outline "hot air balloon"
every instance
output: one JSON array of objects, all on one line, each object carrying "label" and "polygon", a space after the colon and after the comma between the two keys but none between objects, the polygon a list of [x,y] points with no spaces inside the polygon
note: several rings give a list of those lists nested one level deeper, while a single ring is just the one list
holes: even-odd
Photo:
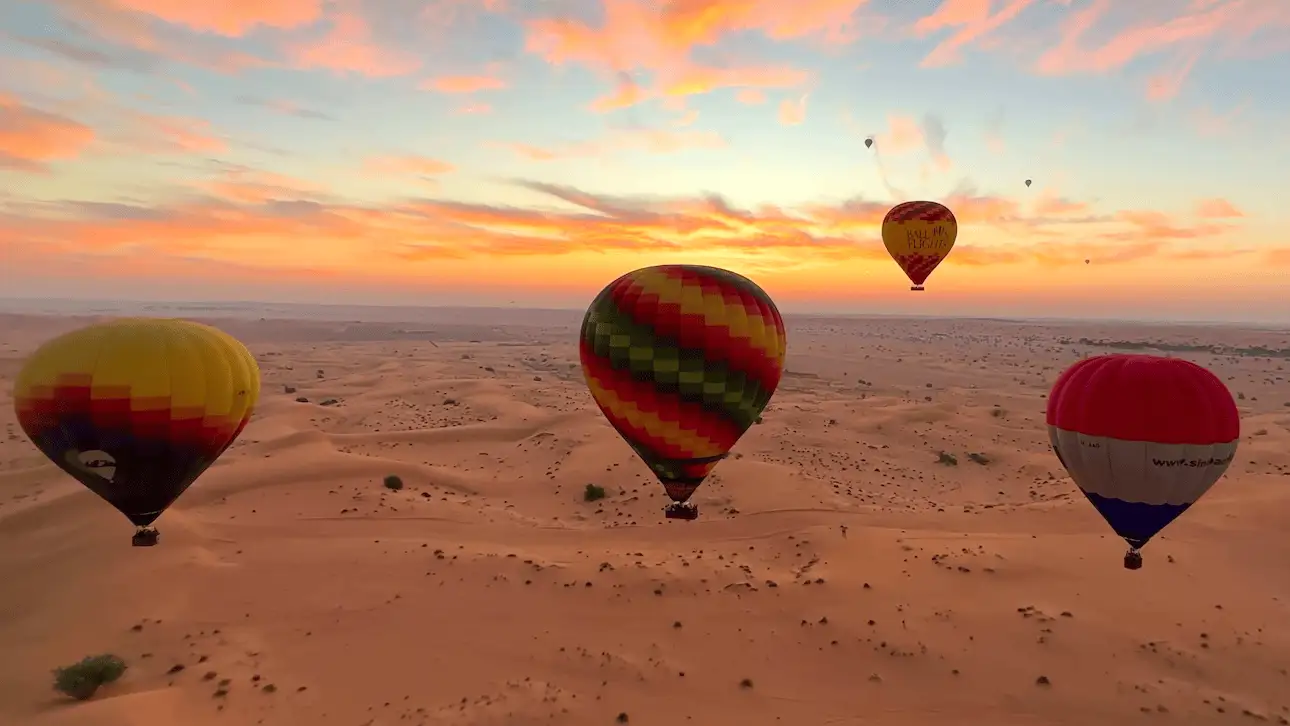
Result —
[{"label": "hot air balloon", "polygon": [[1230,392],[1216,376],[1204,368],[1182,359],[1120,354],[1087,358],[1076,363],[1059,376],[1048,398],[1046,419],[1052,448],[1072,479],[1112,528],[1130,547],[1124,558],[1124,567],[1135,570],[1142,566],[1141,547],[1200,498],[1225,473],[1236,451],[1240,426],[1238,411]]},{"label": "hot air balloon", "polygon": [[923,284],[931,273],[949,255],[957,236],[957,222],[952,212],[945,206],[935,202],[925,201],[910,201],[896,205],[886,215],[882,223],[882,237],[887,250],[913,284],[911,291],[924,291]]},{"label": "hot air balloon", "polygon": [[874,142],[872,138],[866,138],[864,143],[865,143],[866,148],[871,148]]},{"label": "hot air balloon", "polygon": [[151,525],[233,442],[248,422],[260,393],[260,377],[256,361],[241,343],[216,328],[183,320],[132,318],[95,324],[54,338],[37,349],[27,360],[15,380],[14,397],[18,423],[37,448],[57,466],[125,515],[137,528],[132,541],[135,546],[156,545],[159,533]]},{"label": "hot air balloon", "polygon": [[672,503],[665,511],[667,518],[693,520],[699,511],[688,499],[750,426],[757,422],[781,379],[787,341],[781,316],[769,296],[751,280],[724,269],[692,265],[665,265],[644,268],[626,274],[606,286],[591,303],[581,325],[580,355],[587,386],[602,413],[662,483]]},{"label": "hot air balloon", "polygon": [[1032,184],[1032,180],[1030,179],[1026,179],[1025,182],[1025,186],[1029,188]]}]

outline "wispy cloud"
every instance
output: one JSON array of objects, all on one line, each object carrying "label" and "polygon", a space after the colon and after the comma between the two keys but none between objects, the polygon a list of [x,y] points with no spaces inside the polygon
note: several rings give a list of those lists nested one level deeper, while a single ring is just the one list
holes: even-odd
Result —
[{"label": "wispy cloud", "polygon": [[234,99],[239,103],[249,106],[267,109],[280,114],[305,119],[328,120],[336,120],[334,117],[322,111],[306,107],[291,101],[280,99],[266,99],[251,95],[239,95]]},{"label": "wispy cloud", "polygon": [[537,146],[519,143],[495,142],[496,146],[509,149],[520,157],[534,161],[551,161],[559,159],[604,157],[626,152],[640,152],[652,154],[671,154],[690,149],[719,149],[726,145],[725,140],[715,132],[686,130],[678,131],[658,129],[636,129],[615,131],[600,139],[570,142],[547,146]]}]

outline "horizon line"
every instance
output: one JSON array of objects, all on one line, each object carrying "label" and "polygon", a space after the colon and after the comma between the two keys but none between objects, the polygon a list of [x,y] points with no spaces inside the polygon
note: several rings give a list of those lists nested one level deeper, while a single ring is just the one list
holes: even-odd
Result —
[{"label": "horizon line", "polygon": [[[103,305],[182,308],[187,307],[212,308],[215,313],[221,308],[258,307],[289,307],[323,309],[444,310],[519,311],[584,313],[583,308],[533,306],[351,303],[279,302],[249,300],[175,300],[167,301],[149,300],[16,297],[0,296],[0,314],[18,314],[4,309],[5,303],[61,303],[79,306]],[[1243,320],[1223,320],[1097,317],[1084,318],[1066,317],[1015,317],[1004,315],[937,315],[902,313],[851,313],[822,311],[781,313],[785,318],[850,319],[960,320],[1017,323],[1075,324],[1080,323],[1115,323],[1135,325],[1178,325],[1200,327],[1255,328],[1261,330],[1290,330],[1290,323]],[[291,318],[275,318],[281,320],[295,320]],[[418,322],[410,320],[390,322]],[[352,322],[378,322],[358,320]]]}]

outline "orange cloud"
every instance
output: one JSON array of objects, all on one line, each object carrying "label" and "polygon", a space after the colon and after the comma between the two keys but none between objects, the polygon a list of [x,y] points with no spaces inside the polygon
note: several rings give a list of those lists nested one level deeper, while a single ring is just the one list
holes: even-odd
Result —
[{"label": "orange cloud", "polygon": [[301,69],[321,69],[340,74],[352,73],[370,77],[387,77],[407,75],[419,69],[421,65],[420,59],[412,55],[381,46],[373,41],[368,23],[362,16],[351,13],[340,13],[331,18],[332,29],[323,37],[317,40],[289,45],[284,52],[290,64]]},{"label": "orange cloud", "polygon": [[1290,247],[1283,247],[1269,250],[1265,253],[1265,263],[1271,266],[1282,267],[1290,267]]},{"label": "orange cloud", "polygon": [[806,111],[806,105],[808,96],[804,95],[800,99],[796,100],[787,99],[781,102],[778,113],[778,120],[783,125],[789,126],[800,125],[805,121]]},{"label": "orange cloud", "polygon": [[449,173],[455,170],[454,166],[445,162],[417,155],[405,155],[407,156],[377,157],[366,159],[363,164],[364,171],[377,174],[403,174],[421,176],[435,176]]},{"label": "orange cloud", "polygon": [[216,179],[197,183],[196,186],[218,198],[236,203],[256,205],[277,201],[308,199],[318,196],[322,191],[320,187],[308,181],[270,172],[243,168],[237,168],[226,172]]},{"label": "orange cloud", "polygon": [[1230,230],[1232,226],[1207,223],[1190,226],[1176,222],[1163,212],[1144,210],[1124,210],[1116,214],[1117,219],[1127,222],[1135,227],[1131,234],[1115,236],[1121,239],[1166,239],[1175,240],[1214,236]]},{"label": "orange cloud", "polygon": [[[818,35],[827,42],[843,42],[853,37],[850,31],[853,13],[868,0],[811,0],[789,4],[774,0],[682,0],[659,6],[652,3],[629,0],[604,0],[604,21],[598,28],[570,18],[543,18],[526,23],[525,49],[555,65],[578,63],[620,80],[610,96],[595,103],[596,110],[622,108],[656,96],[672,97],[702,94],[720,88],[772,87],[783,88],[799,85],[810,76],[796,69],[729,66],[717,68],[694,61],[693,50],[714,44],[723,37],[734,32],[758,31],[777,41]],[[632,91],[621,82],[622,75],[638,69],[650,72],[654,88]]]},{"label": "orange cloud", "polygon": [[506,83],[501,79],[491,76],[441,76],[424,82],[420,87],[448,94],[466,94],[489,90],[497,90],[506,88]]},{"label": "orange cloud", "polygon": [[521,157],[535,161],[548,161],[571,158],[592,158],[627,152],[642,152],[656,154],[668,154],[693,149],[714,149],[726,147],[725,141],[720,135],[709,131],[646,130],[616,131],[603,139],[570,143],[555,147],[538,147],[526,144],[500,143],[494,145],[509,149]]},{"label": "orange cloud", "polygon": [[184,0],[111,0],[111,4],[123,10],[145,14],[173,24],[185,26],[194,30],[229,36],[241,36],[258,26],[285,29],[307,25],[321,19],[322,0],[221,0],[217,2],[188,2]]},{"label": "orange cloud", "polygon": [[46,162],[61,159],[75,158],[95,140],[95,133],[91,128],[73,120],[24,105],[12,98],[0,95],[0,169],[5,168],[26,171],[42,171],[46,169]]},{"label": "orange cloud", "polygon": [[1195,216],[1202,219],[1228,219],[1245,217],[1244,212],[1225,199],[1221,198],[1211,198],[1197,201],[1194,208]]},{"label": "orange cloud", "polygon": [[631,107],[637,105],[651,96],[626,73],[620,73],[618,82],[610,94],[595,99],[589,106],[590,110],[599,113],[607,113],[612,111]]},{"label": "orange cloud", "polygon": [[785,67],[753,66],[726,68],[715,68],[693,65],[676,72],[660,85],[662,94],[666,96],[684,96],[699,95],[723,88],[790,88],[802,85],[811,79],[810,73],[797,69]]},{"label": "orange cloud", "polygon": [[1035,213],[1042,216],[1054,216],[1089,213],[1091,209],[1087,203],[1073,201],[1048,194],[1044,194],[1034,205]]}]

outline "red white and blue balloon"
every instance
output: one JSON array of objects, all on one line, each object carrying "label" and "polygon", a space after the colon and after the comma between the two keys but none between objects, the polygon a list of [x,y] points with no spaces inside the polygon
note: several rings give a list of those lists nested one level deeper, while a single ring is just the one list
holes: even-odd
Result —
[{"label": "red white and blue balloon", "polygon": [[1046,416],[1051,446],[1072,479],[1111,527],[1131,545],[1124,564],[1132,570],[1141,566],[1140,548],[1198,500],[1222,477],[1233,459],[1240,433],[1239,413],[1230,391],[1210,370],[1181,359],[1142,355],[1117,354],[1087,358],[1076,363],[1059,376],[1049,395]]}]

